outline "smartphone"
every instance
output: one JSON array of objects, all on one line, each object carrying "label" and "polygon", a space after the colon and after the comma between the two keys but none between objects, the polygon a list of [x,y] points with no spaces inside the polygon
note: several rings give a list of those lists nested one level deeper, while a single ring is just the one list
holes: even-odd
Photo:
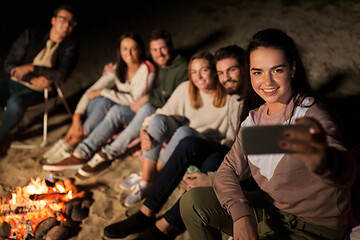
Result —
[{"label": "smartphone", "polygon": [[283,133],[286,129],[287,130],[291,129],[299,131],[303,131],[304,133],[309,132],[309,125],[301,124],[296,124],[292,125],[275,125],[263,126],[243,127],[240,129],[241,133],[243,150],[244,154],[260,154],[283,153],[291,153],[291,151],[288,151],[281,148],[278,141],[284,140]]}]

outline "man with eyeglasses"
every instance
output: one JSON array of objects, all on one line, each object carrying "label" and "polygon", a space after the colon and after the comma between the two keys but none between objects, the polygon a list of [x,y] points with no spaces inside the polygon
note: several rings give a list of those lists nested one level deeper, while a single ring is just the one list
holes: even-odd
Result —
[{"label": "man with eyeglasses", "polygon": [[9,78],[0,79],[0,104],[1,108],[5,108],[2,118],[0,129],[0,146],[4,152],[4,141],[10,134],[11,130],[15,128],[23,118],[27,107],[41,103],[44,99],[43,90],[50,87],[55,82],[60,84],[65,82],[75,67],[78,60],[78,46],[76,42],[69,37],[76,24],[74,10],[70,5],[64,4],[55,9],[51,22],[52,26],[50,30],[36,29],[31,29],[25,30],[13,44],[7,57],[4,64],[5,71],[10,75]]},{"label": "man with eyeglasses", "polygon": [[[207,173],[216,171],[229,150],[228,146],[219,144],[207,139],[192,137],[187,137],[180,141],[174,152],[159,175],[150,193],[137,213],[122,221],[107,226],[104,230],[104,234],[109,238],[123,238],[130,234],[134,233],[143,232],[135,239],[172,239],[173,235],[183,231],[186,228],[180,216],[179,201],[163,215],[160,219],[156,219],[155,215],[160,211],[174,190],[181,181],[185,184],[187,189],[198,186],[203,186],[212,184],[210,178]],[[214,56],[216,63],[216,68],[219,80],[226,90],[230,96],[231,94],[228,112],[230,121],[230,127],[229,131],[233,132],[234,138],[239,124],[239,116],[242,111],[243,104],[242,97],[245,90],[245,84],[248,70],[245,51],[236,45],[233,45],[218,49]],[[191,165],[197,167],[200,172],[190,173],[185,173]],[[131,186],[130,181],[126,186],[130,189],[139,182],[134,181]]]}]

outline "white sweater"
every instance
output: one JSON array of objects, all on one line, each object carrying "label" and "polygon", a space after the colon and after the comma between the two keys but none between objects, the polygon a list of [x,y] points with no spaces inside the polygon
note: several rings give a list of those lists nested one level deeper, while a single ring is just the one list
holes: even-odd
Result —
[{"label": "white sweater", "polygon": [[174,118],[179,124],[188,126],[196,130],[207,138],[216,142],[229,145],[230,146],[233,140],[234,132],[229,131],[230,127],[228,116],[229,98],[228,95],[226,103],[222,108],[218,108],[213,105],[214,93],[208,94],[199,91],[203,105],[199,108],[195,109],[190,105],[189,86],[189,80],[180,84],[174,91],[169,99],[163,107],[156,110],[154,114],[146,118],[143,123],[143,128],[147,129],[151,121],[155,114],[163,114]]},{"label": "white sweater", "polygon": [[154,75],[149,72],[148,68],[145,63],[142,63],[132,79],[123,83],[118,79],[115,73],[110,73],[106,75],[99,78],[83,95],[77,105],[75,112],[76,113],[84,114],[85,111],[89,102],[87,95],[87,91],[93,90],[102,89],[101,95],[105,97],[118,104],[129,106],[146,92],[147,88],[147,83],[153,81],[147,78],[154,78]]}]

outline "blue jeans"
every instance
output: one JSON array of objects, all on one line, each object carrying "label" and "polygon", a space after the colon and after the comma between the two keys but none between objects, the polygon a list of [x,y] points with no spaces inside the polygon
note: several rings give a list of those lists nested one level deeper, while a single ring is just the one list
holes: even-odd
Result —
[{"label": "blue jeans", "polygon": [[3,114],[0,129],[0,145],[9,136],[11,131],[21,122],[28,107],[38,104],[44,101],[44,93],[35,91],[21,84],[10,79],[0,79],[0,104],[1,108],[7,107]]},{"label": "blue jeans", "polygon": [[95,128],[104,118],[111,107],[115,105],[116,104],[112,101],[102,96],[99,96],[89,101],[89,103],[86,110],[86,118],[83,124],[83,130],[87,133],[91,133]]},{"label": "blue jeans", "polygon": [[[195,130],[187,126],[183,126],[179,127],[179,124],[171,117],[159,114],[154,116],[149,125],[147,131],[150,136],[156,140],[156,144],[149,151],[143,152],[142,157],[143,157],[152,161],[156,163],[159,158],[162,163],[166,164],[168,160],[177,146],[180,140],[188,136],[204,137]],[[160,153],[163,141],[168,141],[168,144],[160,156]]]},{"label": "blue jeans", "polygon": [[[229,146],[222,145],[206,139],[190,136],[192,137],[187,137],[181,140],[161,172],[156,180],[154,185],[150,193],[143,204],[154,212],[159,212],[176,187],[182,179],[187,169],[191,165],[195,165],[204,173],[217,170],[225,156],[229,150]],[[163,216],[171,226],[180,231],[184,230],[185,227],[180,215],[179,205],[179,201],[170,209]]]},{"label": "blue jeans", "polygon": [[[129,107],[120,105],[114,105],[109,111],[101,122],[82,143],[78,145],[75,151],[79,152],[87,160],[103,147],[102,151],[111,158],[116,158],[125,152],[129,143],[139,135],[142,124],[145,118],[155,112],[156,109],[149,103],[147,103],[141,107],[136,115]],[[108,140],[122,128],[125,123],[127,126],[117,137],[111,144],[106,145]]]}]

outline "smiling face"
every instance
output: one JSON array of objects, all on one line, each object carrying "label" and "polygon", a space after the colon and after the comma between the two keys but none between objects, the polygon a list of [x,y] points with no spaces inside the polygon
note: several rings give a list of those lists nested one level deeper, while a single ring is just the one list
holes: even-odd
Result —
[{"label": "smiling face", "polygon": [[150,51],[152,58],[156,64],[163,68],[166,66],[170,59],[170,52],[168,47],[164,39],[157,39],[153,40],[149,43]]},{"label": "smiling face", "polygon": [[127,65],[137,63],[139,63],[140,53],[137,43],[131,38],[125,38],[121,41],[120,46],[120,53],[121,57]]},{"label": "smiling face", "polygon": [[286,59],[283,51],[273,48],[268,48],[260,47],[250,52],[250,70],[251,84],[255,92],[263,99],[264,99],[269,108],[269,114],[277,112],[282,106],[287,104],[290,99],[292,92],[291,79],[295,72],[295,67],[291,67]]},{"label": "smiling face", "polygon": [[190,69],[190,76],[191,80],[198,89],[203,92],[208,93],[213,92],[215,89],[215,74],[211,68],[211,66],[208,60],[204,59],[195,59],[191,62]]},{"label": "smiling face", "polygon": [[73,19],[73,14],[63,9],[61,9],[57,14],[57,16],[56,17],[52,17],[51,21],[52,27],[51,31],[56,35],[56,38],[58,38],[62,39],[70,35],[75,25],[75,21]]},{"label": "smiling face", "polygon": [[241,78],[241,73],[240,66],[236,59],[234,58],[225,58],[218,61],[217,60],[216,66],[217,74],[220,82],[224,87],[227,93],[231,95],[234,94],[239,94],[240,91],[243,86],[243,82]]}]

